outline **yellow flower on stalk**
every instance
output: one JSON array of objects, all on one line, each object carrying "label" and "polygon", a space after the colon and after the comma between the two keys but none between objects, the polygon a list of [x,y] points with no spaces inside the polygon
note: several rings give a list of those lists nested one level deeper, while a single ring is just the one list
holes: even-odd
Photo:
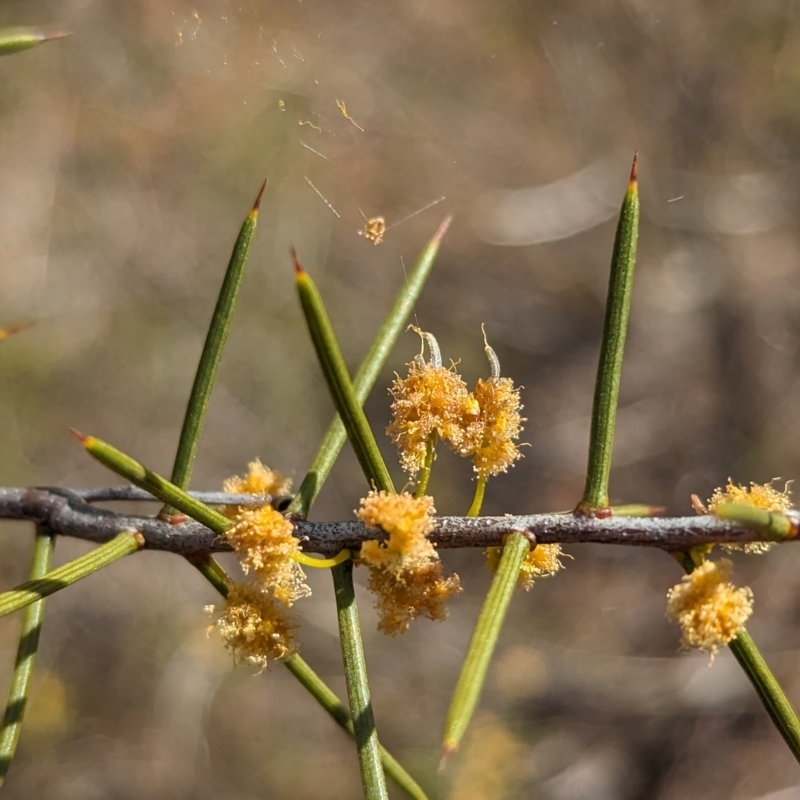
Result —
[{"label": "yellow flower on stalk", "polygon": [[398,448],[402,468],[412,477],[422,470],[430,443],[435,443],[435,437],[442,439],[458,454],[466,455],[474,435],[469,429],[477,422],[478,405],[453,365],[449,368],[443,368],[438,344],[432,335],[415,329],[429,345],[431,360],[427,363],[421,355],[408,364],[409,370],[406,378],[396,377],[389,391],[393,398],[391,407],[393,418],[387,429],[387,434]]},{"label": "yellow flower on stalk", "polygon": [[519,392],[510,378],[492,377],[478,380],[473,394],[480,408],[478,423],[478,436],[473,438],[473,444],[471,450],[475,470],[480,478],[487,479],[507,471],[522,456],[516,443],[521,433],[523,419],[520,414],[521,407]]},{"label": "yellow flower on stalk", "polygon": [[250,583],[235,584],[231,587],[222,613],[216,625],[225,643],[226,648],[232,651],[236,664],[247,663],[266,668],[271,660],[283,659],[296,653],[298,648],[292,633],[299,626],[282,606],[266,591]]},{"label": "yellow flower on stalk", "polygon": [[[521,565],[517,583],[523,590],[528,591],[533,587],[535,579],[542,577],[550,577],[564,567],[559,558],[563,555],[560,544],[538,544],[529,552]],[[492,573],[497,572],[502,554],[503,547],[489,547],[485,552],[487,559],[487,566]]]},{"label": "yellow flower on stalk", "polygon": [[[783,491],[776,489],[773,485],[774,481],[766,484],[759,484],[751,482],[749,487],[735,484],[729,478],[725,488],[716,488],[712,496],[708,501],[708,512],[713,514],[722,504],[735,504],[748,506],[772,512],[784,512],[792,509],[793,505],[790,496],[790,482],[786,484]],[[773,542],[749,542],[741,545],[737,544],[723,544],[722,547],[729,552],[735,550],[742,550],[747,553],[762,554],[771,549]]]},{"label": "yellow flower on stalk", "polygon": [[733,565],[726,558],[718,561],[706,561],[670,590],[667,595],[667,618],[672,622],[680,625],[682,631],[681,646],[686,649],[697,648],[710,653],[712,660],[720,647],[728,644],[737,634],[753,611],[753,594],[749,587],[736,588],[729,580]]},{"label": "yellow flower on stalk", "polygon": [[445,604],[447,599],[460,591],[460,581],[457,574],[444,579],[438,553],[427,537],[433,527],[431,515],[435,512],[432,498],[425,496],[417,498],[407,493],[399,494],[372,491],[362,501],[356,516],[369,527],[382,530],[389,536],[385,541],[370,540],[363,543],[359,560],[370,568],[369,588],[376,594],[376,605],[380,618],[378,629],[390,635],[405,632],[412,620],[420,615],[435,620],[444,620],[447,615]]},{"label": "yellow flower on stalk", "polygon": [[293,525],[279,512],[269,506],[251,509],[241,508],[233,519],[234,524],[225,534],[240,562],[246,575],[252,571],[256,580],[261,587],[271,590],[275,598],[289,607],[297,600],[312,593],[305,582],[306,576],[294,557],[300,550],[299,540],[293,535]]}]

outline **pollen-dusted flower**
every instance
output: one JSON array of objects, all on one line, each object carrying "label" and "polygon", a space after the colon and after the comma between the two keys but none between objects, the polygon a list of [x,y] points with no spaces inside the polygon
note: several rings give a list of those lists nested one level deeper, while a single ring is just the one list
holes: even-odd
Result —
[{"label": "pollen-dusted flower", "polygon": [[413,620],[421,616],[440,622],[447,618],[446,600],[462,591],[459,576],[454,574],[447,578],[442,577],[442,563],[438,559],[398,573],[382,568],[371,568],[368,587],[376,596],[376,608],[379,614],[378,630],[388,635],[404,634]]},{"label": "pollen-dusted flower", "polygon": [[259,666],[262,670],[267,667],[270,660],[283,659],[296,653],[298,648],[291,632],[299,627],[285,609],[269,593],[250,583],[234,584],[230,589],[224,609],[216,625],[228,649],[232,651],[236,664],[249,663]]},{"label": "pollen-dusted flower", "polygon": [[270,469],[262,464],[260,460],[256,459],[248,464],[248,474],[244,477],[235,476],[224,481],[223,490],[228,493],[249,494],[285,495],[291,491],[291,479],[285,477],[278,472]]},{"label": "pollen-dusted flower", "polygon": [[259,584],[266,589],[271,589],[276,599],[288,606],[296,600],[312,594],[305,582],[305,574],[293,557],[300,549],[299,541],[293,535],[293,525],[279,512],[269,506],[250,509],[241,508],[234,518],[234,525],[225,533],[239,560],[246,575],[253,571]]},{"label": "pollen-dusted flower", "polygon": [[521,432],[523,419],[520,414],[521,407],[519,393],[510,378],[492,377],[478,380],[474,392],[480,410],[478,426],[474,426],[473,441],[470,449],[475,470],[481,478],[486,479],[491,476],[496,476],[508,470],[522,456],[516,443]]},{"label": "pollen-dusted flower", "polygon": [[[551,576],[564,567],[559,558],[563,555],[560,544],[538,544],[530,551],[522,563],[517,582],[520,587],[527,591],[533,587],[536,578]],[[503,547],[491,547],[486,549],[487,566],[492,573],[496,572],[499,566]]]},{"label": "pollen-dusted flower", "polygon": [[434,435],[443,440],[456,452],[464,456],[468,451],[468,443],[472,437],[467,429],[477,422],[478,406],[455,367],[446,368],[438,364],[425,362],[420,358],[408,363],[409,371],[407,378],[396,377],[389,391],[394,400],[391,406],[393,417],[386,432],[399,450],[401,466],[412,478],[423,467],[428,443]]},{"label": "pollen-dusted flower", "polygon": [[[772,512],[783,512],[792,509],[793,505],[790,496],[789,482],[782,491],[777,489],[772,485],[775,481],[765,484],[759,484],[752,482],[749,487],[735,484],[729,478],[724,490],[717,487],[708,502],[708,512],[713,514],[719,506],[725,504],[735,504],[748,506]],[[723,549],[728,551],[739,550],[749,553],[763,554],[772,548],[772,542],[750,542],[741,545],[735,544],[722,544]]]},{"label": "pollen-dusted flower", "polygon": [[718,561],[706,561],[670,590],[667,595],[667,617],[669,621],[679,624],[682,630],[681,648],[696,648],[709,652],[713,658],[720,647],[728,644],[737,634],[751,614],[753,607],[753,594],[749,587],[736,588],[729,580],[733,565],[726,558]]},{"label": "pollen-dusted flower", "polygon": [[447,617],[445,601],[462,590],[457,574],[444,579],[438,554],[426,536],[432,531],[433,498],[425,496],[417,498],[407,493],[399,494],[372,491],[362,500],[357,515],[367,526],[383,530],[388,536],[387,541],[370,540],[361,545],[360,562],[370,567],[369,587],[377,596],[376,605],[380,618],[378,630],[390,635],[405,632],[412,620],[419,616],[441,621]]},{"label": "pollen-dusted flower", "polygon": [[361,506],[356,513],[358,518],[370,528],[381,529],[389,536],[386,541],[369,540],[362,545],[360,559],[365,564],[398,573],[410,568],[426,564],[432,559],[438,559],[438,554],[427,537],[433,527],[431,515],[435,513],[433,498],[428,496],[416,497],[408,493],[397,494],[384,491],[371,491],[361,502]]}]

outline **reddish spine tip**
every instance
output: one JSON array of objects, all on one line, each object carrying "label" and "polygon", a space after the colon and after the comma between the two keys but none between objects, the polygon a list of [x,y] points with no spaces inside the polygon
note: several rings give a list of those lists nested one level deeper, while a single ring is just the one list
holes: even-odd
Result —
[{"label": "reddish spine tip", "polygon": [[305,271],[300,263],[293,245],[290,249],[290,253],[293,263],[295,272],[295,276],[298,278],[305,274]]},{"label": "reddish spine tip", "polygon": [[83,434],[75,428],[70,428],[69,430],[70,434],[82,444],[85,445],[90,437]]},{"label": "reddish spine tip", "polygon": [[443,238],[447,232],[454,218],[452,214],[448,214],[445,218],[439,227],[432,240],[436,245],[440,244]]},{"label": "reddish spine tip", "polygon": [[252,212],[257,212],[259,211],[262,200],[268,181],[269,180],[265,179],[260,189],[252,208]]},{"label": "reddish spine tip", "polygon": [[50,41],[69,37],[73,35],[73,33],[69,31],[54,31],[50,32],[44,32],[42,41]]},{"label": "reddish spine tip", "polygon": [[629,183],[632,185],[637,184],[638,180],[638,151],[636,151],[634,155],[631,169]]}]

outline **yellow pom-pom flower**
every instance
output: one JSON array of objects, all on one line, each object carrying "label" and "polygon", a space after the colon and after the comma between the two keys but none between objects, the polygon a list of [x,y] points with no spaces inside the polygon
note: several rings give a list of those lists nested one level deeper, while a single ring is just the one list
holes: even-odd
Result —
[{"label": "yellow pom-pom flower", "polygon": [[228,649],[232,652],[236,663],[247,663],[266,668],[271,660],[285,659],[298,651],[292,632],[299,626],[287,612],[269,593],[250,583],[233,585],[226,600],[225,607],[216,625]]},{"label": "yellow pom-pom flower", "polygon": [[223,486],[223,490],[228,493],[247,494],[281,495],[289,494],[291,488],[291,479],[287,478],[280,473],[270,469],[262,464],[260,460],[257,459],[249,463],[247,475],[243,477],[235,476],[225,480]]},{"label": "yellow pom-pom flower", "polygon": [[751,614],[753,607],[753,593],[748,587],[736,588],[729,580],[732,569],[732,563],[724,558],[718,561],[706,561],[670,590],[667,595],[667,618],[672,622],[680,625],[682,632],[681,646],[686,649],[698,648],[711,654],[712,660],[720,647],[728,644],[737,634]]},{"label": "yellow pom-pom flower", "polygon": [[470,449],[475,470],[482,479],[498,475],[508,470],[522,456],[516,443],[521,433],[523,419],[520,414],[521,407],[519,392],[510,378],[492,377],[486,380],[478,379],[474,392],[474,396],[480,409],[478,424],[471,426],[476,429],[472,436],[472,445]]},{"label": "yellow pom-pom flower", "polygon": [[[713,514],[719,506],[726,504],[735,504],[748,506],[772,512],[783,512],[792,509],[793,505],[790,496],[789,482],[786,484],[783,491],[776,489],[773,485],[774,481],[766,484],[759,484],[752,482],[749,487],[733,483],[729,477],[725,489],[717,488],[708,502],[708,512]],[[723,544],[722,548],[728,551],[741,550],[748,553],[762,554],[771,549],[773,542],[749,542],[741,545],[737,544]]]},{"label": "yellow pom-pom flower", "polygon": [[380,618],[378,629],[390,635],[405,632],[412,620],[421,615],[434,620],[444,620],[447,615],[445,601],[462,590],[457,574],[444,579],[439,555],[427,537],[432,529],[433,498],[425,496],[417,498],[408,493],[398,494],[372,491],[362,502],[356,516],[369,527],[382,530],[389,536],[385,541],[370,540],[361,545],[360,562],[370,567],[369,587],[376,595],[376,605]]},{"label": "yellow pom-pom flower", "polygon": [[294,557],[300,550],[299,540],[293,535],[293,525],[279,512],[269,506],[252,509],[242,508],[235,516],[233,525],[225,534],[240,561],[245,574],[252,572],[259,585],[272,591],[276,599],[288,606],[298,599],[310,595],[311,591],[305,582],[306,576]]},{"label": "yellow pom-pom flower", "polygon": [[[563,555],[560,544],[539,544],[530,551],[522,563],[517,582],[520,587],[527,591],[533,587],[536,578],[552,576],[564,567],[560,560]],[[487,566],[492,573],[496,572],[499,566],[503,547],[491,547],[486,549]]]}]

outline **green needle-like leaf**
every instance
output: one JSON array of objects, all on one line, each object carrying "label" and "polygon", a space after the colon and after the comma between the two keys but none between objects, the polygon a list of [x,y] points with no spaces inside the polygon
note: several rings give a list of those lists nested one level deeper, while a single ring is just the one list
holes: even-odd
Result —
[{"label": "green needle-like leaf", "polygon": [[353,583],[353,566],[352,559],[332,568],[346,684],[351,713],[354,723],[355,740],[358,754],[365,800],[389,800],[381,761],[381,752],[369,692],[367,673]]},{"label": "green needle-like leaf", "polygon": [[637,158],[634,157],[629,184],[621,209],[613,250],[602,341],[593,403],[587,476],[583,496],[577,509],[577,513],[592,514],[609,506],[608,490],[615,426],[624,351],[631,302],[639,222],[639,205],[637,175]]},{"label": "green needle-like leaf", "polygon": [[800,762],[800,722],[797,715],[748,632],[743,627],[729,645],[730,650],[754,687],[764,707],[797,761]]},{"label": "green needle-like leaf", "polygon": [[[201,355],[185,414],[171,478],[172,483],[182,489],[188,488],[209,401],[224,347],[228,337],[234,309],[257,224],[259,209],[266,184],[266,180],[260,190],[253,206],[242,226],[236,241],[221,287]],[[175,511],[167,506],[160,514],[167,517]]]},{"label": "green needle-like leaf", "polygon": [[134,459],[105,442],[94,437],[86,437],[75,433],[89,454],[117,474],[125,478],[135,485],[149,492],[159,499],[218,533],[222,534],[232,525],[231,520],[192,497],[187,493],[156,473],[148,469]]},{"label": "green needle-like leaf", "polygon": [[[363,405],[399,336],[402,331],[431,271],[442,240],[452,221],[452,216],[447,216],[434,236],[421,252],[415,265],[364,359],[353,380],[353,385],[358,403]],[[306,517],[328,476],[347,438],[345,428],[338,413],[327,431],[322,443],[294,499],[288,510]]]},{"label": "green needle-like leaf", "polygon": [[49,32],[37,27],[9,27],[0,29],[0,56],[13,54],[36,46],[46,42],[70,36],[70,33],[53,31]]},{"label": "green needle-like leaf", "polygon": [[0,616],[4,616],[52,594],[80,580],[123,557],[141,549],[144,543],[143,536],[134,532],[123,532],[107,543],[99,546],[90,552],[36,579],[28,581],[9,591],[0,593]]},{"label": "green needle-like leaf", "polygon": [[[27,703],[45,610],[45,600],[40,600],[28,606],[23,613],[20,637],[8,700],[0,732],[0,786],[2,786],[16,751]],[[54,534],[42,527],[37,527],[30,577],[30,581],[40,579],[50,570],[55,539]]]},{"label": "green needle-like leaf", "polygon": [[442,749],[442,768],[446,761],[458,748],[476,707],[483,687],[488,667],[518,579],[521,565],[530,550],[530,542],[522,533],[513,533],[506,540],[498,568],[478,618],[446,718]]},{"label": "green needle-like leaf", "polygon": [[393,492],[394,487],[372,431],[356,395],[352,382],[321,297],[313,281],[300,264],[294,250],[292,250],[298,293],[313,344],[332,398],[367,480],[378,489]]},{"label": "green needle-like leaf", "polygon": [[[288,669],[351,738],[355,738],[352,718],[346,708],[332,691],[310,667],[307,663],[298,656],[294,656],[284,662]],[[427,800],[427,796],[419,785],[405,770],[402,766],[384,747],[380,746],[381,759],[385,772],[407,795],[415,800]]]},{"label": "green needle-like leaf", "polygon": [[797,536],[798,530],[797,517],[793,520],[786,514],[779,512],[772,512],[743,504],[729,503],[721,503],[715,507],[713,512],[716,517],[720,519],[740,524],[758,531],[768,540],[781,540]]}]

